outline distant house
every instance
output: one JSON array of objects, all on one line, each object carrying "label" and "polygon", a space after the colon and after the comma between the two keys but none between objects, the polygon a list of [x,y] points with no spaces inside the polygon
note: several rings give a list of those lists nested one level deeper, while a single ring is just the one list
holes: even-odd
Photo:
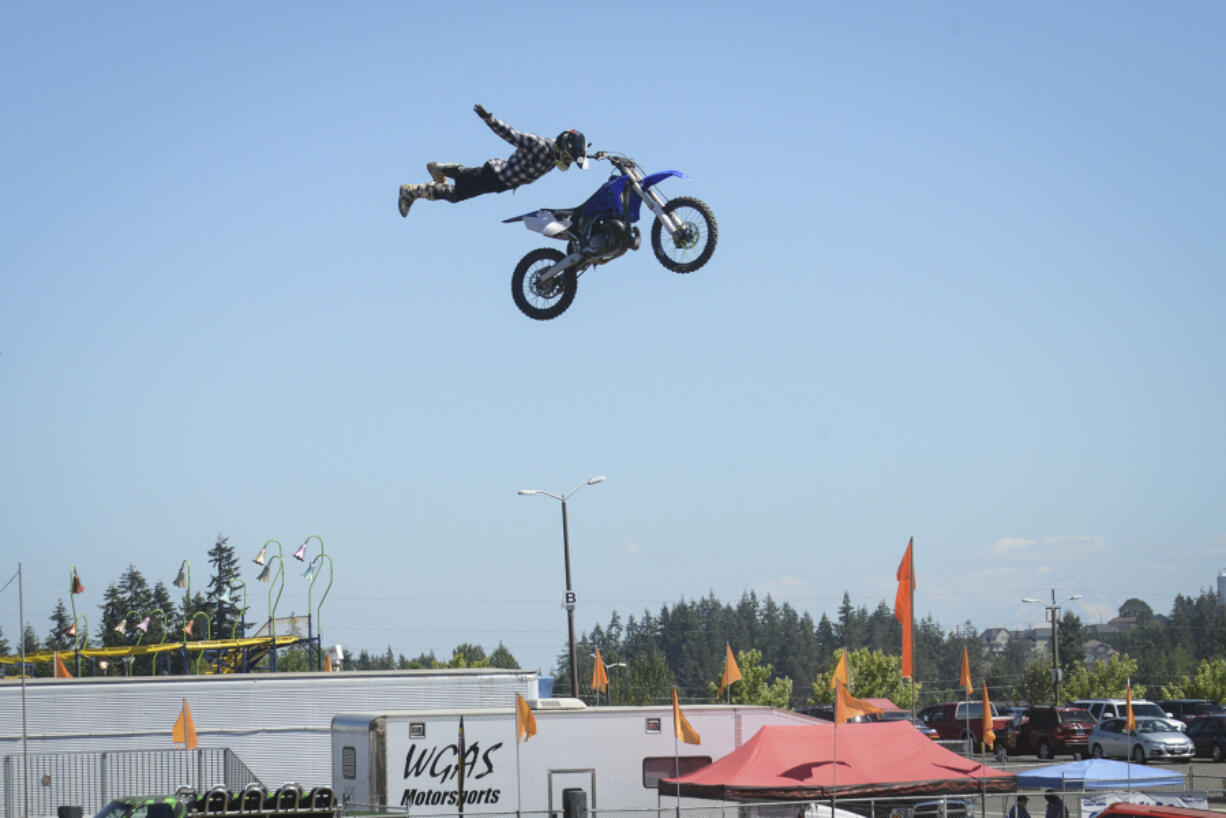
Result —
[{"label": "distant house", "polygon": [[1096,639],[1090,639],[1085,641],[1083,645],[1084,653],[1084,664],[1087,669],[1092,669],[1100,663],[1108,662],[1111,658],[1119,653],[1116,649]]},{"label": "distant house", "polygon": [[1120,616],[1109,620],[1108,624],[1114,626],[1120,631],[1127,631],[1137,628],[1139,625],[1137,617],[1127,616]]},{"label": "distant house", "polygon": [[1010,640],[1010,633],[1006,628],[1000,627],[992,627],[984,630],[980,636],[985,648],[989,654],[1002,654],[1006,649]]}]

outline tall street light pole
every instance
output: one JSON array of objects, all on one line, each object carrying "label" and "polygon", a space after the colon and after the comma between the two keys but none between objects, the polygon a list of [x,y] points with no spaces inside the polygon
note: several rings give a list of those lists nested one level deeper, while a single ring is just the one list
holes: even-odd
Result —
[{"label": "tall street light pole", "polygon": [[[1051,591],[1051,605],[1045,604],[1040,600],[1033,598],[1022,598],[1022,602],[1042,605],[1050,615],[1051,621],[1051,644],[1053,691],[1053,706],[1059,706],[1060,696],[1060,676],[1058,638],[1058,619],[1060,608],[1056,603],[1054,587]],[[1082,598],[1080,594],[1068,595],[1067,600],[1074,600]]]},{"label": "tall street light pole", "polygon": [[518,495],[545,495],[561,502],[566,586],[565,604],[568,620],[569,654],[572,697],[579,698],[574,621],[575,598],[573,592],[569,548],[567,512],[567,500],[582,488],[602,482],[607,478],[603,476],[596,476],[584,482],[565,495],[561,495],[537,489],[518,490]]}]

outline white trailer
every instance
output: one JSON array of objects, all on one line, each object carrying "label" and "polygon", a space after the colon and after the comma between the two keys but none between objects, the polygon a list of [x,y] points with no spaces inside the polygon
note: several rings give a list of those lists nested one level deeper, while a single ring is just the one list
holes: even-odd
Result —
[{"label": "white trailer", "polygon": [[[318,785],[327,782],[331,769],[329,732],[333,715],[359,707],[374,709],[431,709],[499,706],[517,693],[527,698],[536,698],[538,679],[536,671],[485,669],[439,669],[392,671],[350,671],[335,673],[259,673],[212,676],[104,677],[29,680],[25,686],[25,720],[29,754],[95,752],[174,748],[170,733],[185,700],[189,702],[201,748],[230,748],[266,786],[277,787],[288,780]],[[20,764],[23,757],[23,693],[18,679],[0,681],[0,763]]]},{"label": "white trailer", "polygon": [[[332,721],[332,787],[349,810],[404,810],[414,815],[456,814],[460,717],[464,717],[464,813],[563,813],[563,790],[582,789],[588,810],[604,813],[675,805],[676,801],[656,788],[660,779],[691,772],[734,750],[766,724],[813,724],[816,720],[800,714],[759,706],[717,705],[685,706],[682,712],[701,737],[701,745],[675,743],[672,706],[590,708],[573,699],[531,701],[538,733],[519,745],[517,773],[515,708],[349,713],[338,714]],[[682,806],[710,806],[710,802],[682,798]]]}]

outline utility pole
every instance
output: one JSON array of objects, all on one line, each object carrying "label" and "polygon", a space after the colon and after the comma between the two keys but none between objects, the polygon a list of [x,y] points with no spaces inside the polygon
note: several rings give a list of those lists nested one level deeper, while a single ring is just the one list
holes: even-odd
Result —
[{"label": "utility pole", "polygon": [[1052,620],[1051,636],[1052,644],[1053,689],[1054,691],[1053,706],[1058,708],[1060,699],[1060,675],[1058,632],[1058,617],[1059,607],[1055,603],[1055,592],[1053,588],[1051,594],[1052,602],[1050,609]]},{"label": "utility pole", "polygon": [[[1061,673],[1059,661],[1058,624],[1060,607],[1056,602],[1056,595],[1054,587],[1051,591],[1051,604],[1047,605],[1034,598],[1023,598],[1021,602],[1043,605],[1050,615],[1051,619],[1051,647],[1053,691],[1053,706],[1058,706],[1060,698],[1060,681]],[[1068,600],[1081,599],[1080,593],[1067,596]]]}]

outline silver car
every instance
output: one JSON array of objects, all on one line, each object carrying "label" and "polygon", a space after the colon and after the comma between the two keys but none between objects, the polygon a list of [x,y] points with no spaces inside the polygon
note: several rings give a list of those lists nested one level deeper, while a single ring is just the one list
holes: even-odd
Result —
[{"label": "silver car", "polygon": [[1123,758],[1138,763],[1146,763],[1152,760],[1176,760],[1186,763],[1194,757],[1194,744],[1171,720],[1163,718],[1136,718],[1136,731],[1132,736],[1125,732],[1126,720],[1122,718],[1106,719],[1096,724],[1089,736],[1090,753],[1093,757]]}]

